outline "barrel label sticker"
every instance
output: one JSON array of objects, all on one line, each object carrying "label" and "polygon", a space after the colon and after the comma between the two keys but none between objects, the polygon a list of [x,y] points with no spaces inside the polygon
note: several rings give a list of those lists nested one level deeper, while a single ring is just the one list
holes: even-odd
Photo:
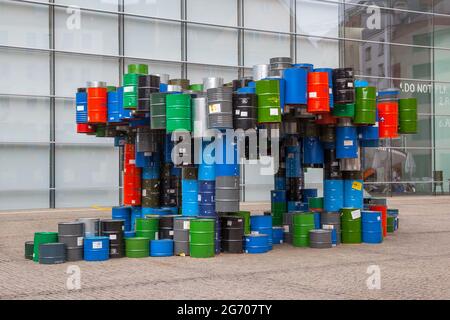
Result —
[{"label": "barrel label sticker", "polygon": [[95,249],[102,249],[102,242],[100,241],[95,241],[93,242],[92,243],[92,248]]},{"label": "barrel label sticker", "polygon": [[209,113],[217,113],[221,112],[221,105],[219,104],[210,104],[209,107]]},{"label": "barrel label sticker", "polygon": [[380,221],[381,219],[381,217],[379,216],[377,216],[377,220]]},{"label": "barrel label sticker", "polygon": [[202,199],[201,194],[198,194],[198,200],[200,203]]},{"label": "barrel label sticker", "polygon": [[289,233],[289,225],[284,225],[283,228],[284,226],[284,231],[285,233]]},{"label": "barrel label sticker", "polygon": [[376,128],[379,127],[379,123],[380,122],[376,121],[374,126],[372,126]]},{"label": "barrel label sticker", "polygon": [[309,98],[317,98],[317,92],[309,92]]},{"label": "barrel label sticker", "polygon": [[347,85],[349,88],[353,88],[354,85],[353,82],[348,82]]},{"label": "barrel label sticker", "polygon": [[147,192],[146,191],[148,190],[144,189],[142,191],[142,196],[146,197],[147,196]]},{"label": "barrel label sticker", "polygon": [[170,230],[169,233],[170,236],[173,236],[174,235],[174,231],[172,230]]},{"label": "barrel label sticker", "polygon": [[235,112],[236,115],[240,115],[240,111],[238,108]]},{"label": "barrel label sticker", "polygon": [[339,162],[335,161],[333,163],[332,161],[332,166],[338,166],[339,164]]},{"label": "barrel label sticker", "polygon": [[353,219],[357,219],[361,217],[361,210],[354,210],[351,212],[352,218]]},{"label": "barrel label sticker", "polygon": [[362,190],[362,183],[358,181],[354,181],[352,184],[352,189],[360,191]]},{"label": "barrel label sticker", "polygon": [[132,160],[129,160],[129,164],[135,164],[135,160],[134,159],[130,159]]},{"label": "barrel label sticker", "polygon": [[79,111],[84,111],[85,109],[84,105],[77,105],[76,110]]},{"label": "barrel label sticker", "polygon": [[77,237],[77,246],[83,246],[83,237]]},{"label": "barrel label sticker", "polygon": [[109,236],[110,240],[116,240],[117,239],[117,235],[113,234],[112,234]]},{"label": "barrel label sticker", "polygon": [[128,86],[124,87],[123,91],[128,93],[130,92],[134,92],[134,87],[132,86]]},{"label": "barrel label sticker", "polygon": [[279,115],[279,111],[278,108],[270,108],[270,116],[277,116]]},{"label": "barrel label sticker", "polygon": [[333,89],[331,88],[329,88],[329,94],[333,94]]},{"label": "barrel label sticker", "polygon": [[159,240],[159,233],[157,232],[155,232],[155,240]]},{"label": "barrel label sticker", "polygon": [[227,226],[232,226],[232,221],[227,221]]},{"label": "barrel label sticker", "polygon": [[241,117],[248,117],[248,112],[247,111],[243,111],[240,113]]},{"label": "barrel label sticker", "polygon": [[144,152],[144,156],[152,156],[152,152]]},{"label": "barrel label sticker", "polygon": [[327,230],[332,230],[334,229],[334,225],[323,224],[322,227],[322,229]]},{"label": "barrel label sticker", "polygon": [[251,234],[254,235],[259,235],[259,231],[251,231]]},{"label": "barrel label sticker", "polygon": [[183,224],[183,229],[188,230],[190,229],[190,221],[184,221]]},{"label": "barrel label sticker", "polygon": [[353,146],[353,140],[344,140],[344,146]]}]

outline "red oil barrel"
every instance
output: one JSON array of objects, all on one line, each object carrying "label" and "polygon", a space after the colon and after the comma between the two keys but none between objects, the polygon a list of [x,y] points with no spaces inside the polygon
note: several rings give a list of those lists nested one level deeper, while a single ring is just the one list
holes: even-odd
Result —
[{"label": "red oil barrel", "polygon": [[319,114],[317,115],[316,122],[317,125],[332,125],[337,124],[337,118],[332,115],[331,112],[324,112],[326,113]]},{"label": "red oil barrel", "polygon": [[381,139],[390,138],[394,138],[398,137],[398,101],[384,101],[378,103],[379,128],[379,138]]},{"label": "red oil barrel", "polygon": [[95,133],[96,131],[95,127],[86,123],[80,123],[78,124],[77,125],[77,133]]},{"label": "red oil barrel", "polygon": [[126,205],[138,206],[141,205],[141,168],[137,168],[134,164],[128,164],[124,166],[123,179],[123,203]]},{"label": "red oil barrel", "polygon": [[369,206],[370,211],[374,211],[381,212],[382,216],[382,225],[383,237],[386,237],[387,235],[387,206],[381,205],[371,205],[373,206]]},{"label": "red oil barrel", "polygon": [[88,103],[88,123],[107,123],[107,92],[106,83],[101,81],[93,81],[87,83],[87,87],[88,97],[87,99]]},{"label": "red oil barrel", "polygon": [[307,111],[314,114],[330,112],[329,83],[329,74],[326,72],[308,72],[308,82],[307,86],[308,90],[308,96]]},{"label": "red oil barrel", "polygon": [[134,165],[135,163],[136,157],[135,144],[127,143],[124,146],[124,165]]}]

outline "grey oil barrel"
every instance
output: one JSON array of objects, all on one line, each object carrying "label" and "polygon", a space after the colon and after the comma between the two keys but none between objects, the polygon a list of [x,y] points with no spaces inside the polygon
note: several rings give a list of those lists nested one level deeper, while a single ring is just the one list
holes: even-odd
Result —
[{"label": "grey oil barrel", "polygon": [[159,239],[174,239],[174,218],[178,216],[176,215],[161,215],[159,221]]},{"label": "grey oil barrel", "polygon": [[232,88],[226,87],[219,88],[212,88],[207,90],[208,106],[208,129],[224,129],[233,128],[233,113],[232,115],[233,107],[232,109],[233,93]]},{"label": "grey oil barrel", "polygon": [[83,223],[84,225],[84,237],[94,237],[99,235],[99,225],[100,219],[98,218],[80,218],[76,221]]},{"label": "grey oil barrel", "polygon": [[192,107],[193,131],[193,138],[202,138],[208,136],[208,109],[207,98],[202,96],[191,99]]},{"label": "grey oil barrel", "polygon": [[159,130],[166,129],[166,93],[153,93],[150,97],[150,128],[155,130]]},{"label": "grey oil barrel", "polygon": [[267,78],[269,75],[269,71],[270,65],[268,64],[259,64],[253,66],[253,79],[254,81],[258,81]]},{"label": "grey oil barrel", "polygon": [[136,110],[137,113],[146,113],[150,112],[150,95],[153,93],[159,92],[160,86],[160,77],[153,75],[140,75],[138,81],[138,102]]},{"label": "grey oil barrel", "polygon": [[64,223],[58,223],[58,241],[65,244],[66,248],[66,261],[74,261],[83,260],[84,246],[83,247],[84,233],[84,223],[80,222],[68,222]]},{"label": "grey oil barrel", "polygon": [[321,215],[321,221],[322,229],[331,230],[335,230],[336,234],[336,244],[340,244],[341,242],[341,227],[340,212],[322,212]]},{"label": "grey oil barrel", "polygon": [[160,207],[160,180],[158,179],[143,179],[141,185],[142,190],[142,194],[141,201],[142,207],[152,208],[156,208]]},{"label": "grey oil barrel", "polygon": [[136,133],[136,152],[159,152],[159,145],[162,139],[160,133],[154,130],[152,130],[148,127],[138,127]]},{"label": "grey oil barrel", "polygon": [[222,87],[224,83],[224,79],[220,77],[206,77],[208,78],[203,78],[203,90],[205,91],[209,89]]},{"label": "grey oil barrel", "polygon": [[330,248],[332,247],[332,237],[331,239],[332,232],[331,230],[315,229],[316,230],[310,230],[309,233],[310,240],[309,238],[310,247],[313,248],[321,249]]},{"label": "grey oil barrel", "polygon": [[32,241],[26,241],[24,247],[24,255],[25,259],[32,260],[33,260],[34,242]]},{"label": "grey oil barrel", "polygon": [[285,69],[290,68],[292,65],[292,59],[289,57],[275,57],[270,59],[270,63],[269,74],[270,77],[283,77],[284,73],[283,73]]},{"label": "grey oil barrel", "polygon": [[100,221],[100,228],[101,236],[105,236],[109,237],[110,245],[110,258],[119,258],[124,257],[125,253],[125,247],[123,231],[124,231],[124,226],[125,220],[118,220],[106,219]]},{"label": "grey oil barrel", "polygon": [[351,158],[341,159],[339,160],[340,170],[344,172],[347,171],[361,171],[361,149],[362,148],[358,147],[357,158]]},{"label": "grey oil barrel", "polygon": [[222,213],[239,212],[240,188],[240,176],[217,176],[216,179],[216,211]]},{"label": "grey oil barrel", "polygon": [[180,217],[182,216],[174,218],[174,238],[173,236],[174,244],[174,255],[189,255],[190,253],[189,247],[190,243],[190,238],[189,234],[190,228],[190,222],[194,217]]},{"label": "grey oil barrel", "polygon": [[221,234],[221,251],[231,253],[243,253],[244,245],[244,220],[242,217],[232,216],[220,216]]},{"label": "grey oil barrel", "polygon": [[40,244],[39,247],[39,263],[42,264],[57,264],[64,263],[66,260],[66,245],[63,243],[49,243],[45,244]]},{"label": "grey oil barrel", "polygon": [[233,96],[233,123],[235,129],[244,129],[242,130],[252,129],[256,128],[257,122],[257,98],[256,94],[252,93],[234,93]]},{"label": "grey oil barrel", "polygon": [[287,212],[283,214],[283,229],[284,227],[283,241],[286,243],[292,244],[293,236],[293,218],[294,212]]}]

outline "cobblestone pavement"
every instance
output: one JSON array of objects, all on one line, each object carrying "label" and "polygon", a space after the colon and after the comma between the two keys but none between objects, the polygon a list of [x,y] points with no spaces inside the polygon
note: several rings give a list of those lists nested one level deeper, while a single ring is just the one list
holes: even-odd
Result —
[{"label": "cobblestone pavement", "polygon": [[[389,200],[390,207],[400,208],[400,230],[386,239],[382,245],[342,245],[333,249],[321,250],[294,248],[286,244],[277,246],[270,253],[259,255],[225,254],[209,259],[195,259],[188,257],[129,259],[115,259],[104,262],[80,262],[57,265],[39,265],[23,258],[24,241],[32,240],[34,231],[56,231],[58,222],[71,220],[81,217],[109,217],[109,212],[92,209],[44,210],[9,212],[0,212],[0,299],[7,299],[450,299],[450,197],[437,197],[401,198]],[[81,290],[67,290],[67,266],[76,264],[81,270]],[[379,265],[381,272],[381,290],[368,290],[366,283],[368,277],[367,268],[371,265]],[[267,209],[268,204],[244,205],[253,210]]]}]

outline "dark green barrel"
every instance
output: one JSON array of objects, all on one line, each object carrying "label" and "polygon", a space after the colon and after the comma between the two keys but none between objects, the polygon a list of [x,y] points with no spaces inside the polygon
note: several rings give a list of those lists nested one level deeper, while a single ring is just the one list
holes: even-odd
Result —
[{"label": "dark green barrel", "polygon": [[24,255],[25,259],[33,260],[34,244],[34,242],[32,241],[26,241],[25,244],[24,248],[25,250]]},{"label": "dark green barrel", "polygon": [[137,218],[136,221],[136,237],[141,238],[148,238],[149,240],[153,240],[157,239],[159,228],[159,218],[160,217],[156,216],[155,217]]},{"label": "dark green barrel", "polygon": [[149,255],[150,238],[140,237],[135,237],[133,238],[126,238],[125,241],[125,249],[126,257],[131,258],[142,258],[150,256]]},{"label": "dark green barrel", "polygon": [[369,125],[374,125],[376,122],[376,87],[357,87],[356,90],[356,99],[354,116],[353,121],[354,124]]},{"label": "dark green barrel", "polygon": [[102,125],[97,125],[96,130],[96,137],[106,137],[106,126]]},{"label": "dark green barrel", "polygon": [[256,82],[256,92],[258,100],[258,123],[276,123],[281,122],[281,112],[280,89],[280,84],[279,80],[260,80]]},{"label": "dark green barrel", "polygon": [[148,73],[148,65],[146,64],[129,64],[128,67],[128,73],[130,74],[134,74],[147,75]]},{"label": "dark green barrel", "polygon": [[281,226],[282,224],[283,219],[283,215],[286,211],[287,213],[287,204],[285,201],[281,202],[277,202],[273,201],[271,203],[271,213],[273,217],[273,226]]},{"label": "dark green barrel", "polygon": [[191,257],[198,258],[203,258],[214,257],[215,253],[215,225],[216,223],[214,219],[194,219],[190,221],[190,253]]},{"label": "dark green barrel", "polygon": [[417,133],[417,116],[418,118],[417,111],[417,100],[414,98],[407,99],[399,99],[399,133],[404,134],[413,134]]},{"label": "dark green barrel", "polygon": [[124,74],[123,81],[123,107],[126,109],[135,109],[137,106],[137,97],[138,89],[137,91],[138,84],[138,80],[140,75],[135,73],[127,73],[129,74]]},{"label": "dark green barrel", "polygon": [[244,220],[244,234],[249,234],[251,233],[250,224],[250,218],[251,214],[250,211],[240,211],[236,213],[231,213],[230,215],[234,216],[238,216],[243,218]]},{"label": "dark green barrel", "polygon": [[58,233],[56,232],[36,232],[34,235],[33,259],[33,261],[38,262],[39,260],[39,245],[49,243],[57,243],[58,241]]},{"label": "dark green barrel", "polygon": [[150,129],[166,129],[166,93],[152,93],[150,96],[150,108],[151,120]]},{"label": "dark green barrel", "polygon": [[296,247],[309,247],[309,231],[315,229],[314,214],[310,213],[299,212],[294,214],[293,219],[293,245]]},{"label": "dark green barrel", "polygon": [[355,104],[335,104],[333,110],[332,109],[332,114],[334,117],[341,118],[353,118],[355,114]]},{"label": "dark green barrel", "polygon": [[191,99],[191,96],[188,94],[170,94],[166,96],[166,130],[168,134],[176,130],[181,130],[192,131]]},{"label": "dark green barrel", "polygon": [[202,92],[204,87],[203,88],[203,84],[192,84],[189,86],[189,90],[195,91]]},{"label": "dark green barrel", "polygon": [[362,229],[361,210],[354,208],[344,208],[340,210],[341,214],[341,237],[342,243],[347,244],[356,244],[362,242]]},{"label": "dark green barrel", "polygon": [[387,232],[389,233],[393,233],[395,230],[395,217],[393,216],[388,216],[387,219]]},{"label": "dark green barrel", "polygon": [[312,197],[308,198],[308,207],[310,211],[312,211],[319,212],[323,210],[323,197]]}]

